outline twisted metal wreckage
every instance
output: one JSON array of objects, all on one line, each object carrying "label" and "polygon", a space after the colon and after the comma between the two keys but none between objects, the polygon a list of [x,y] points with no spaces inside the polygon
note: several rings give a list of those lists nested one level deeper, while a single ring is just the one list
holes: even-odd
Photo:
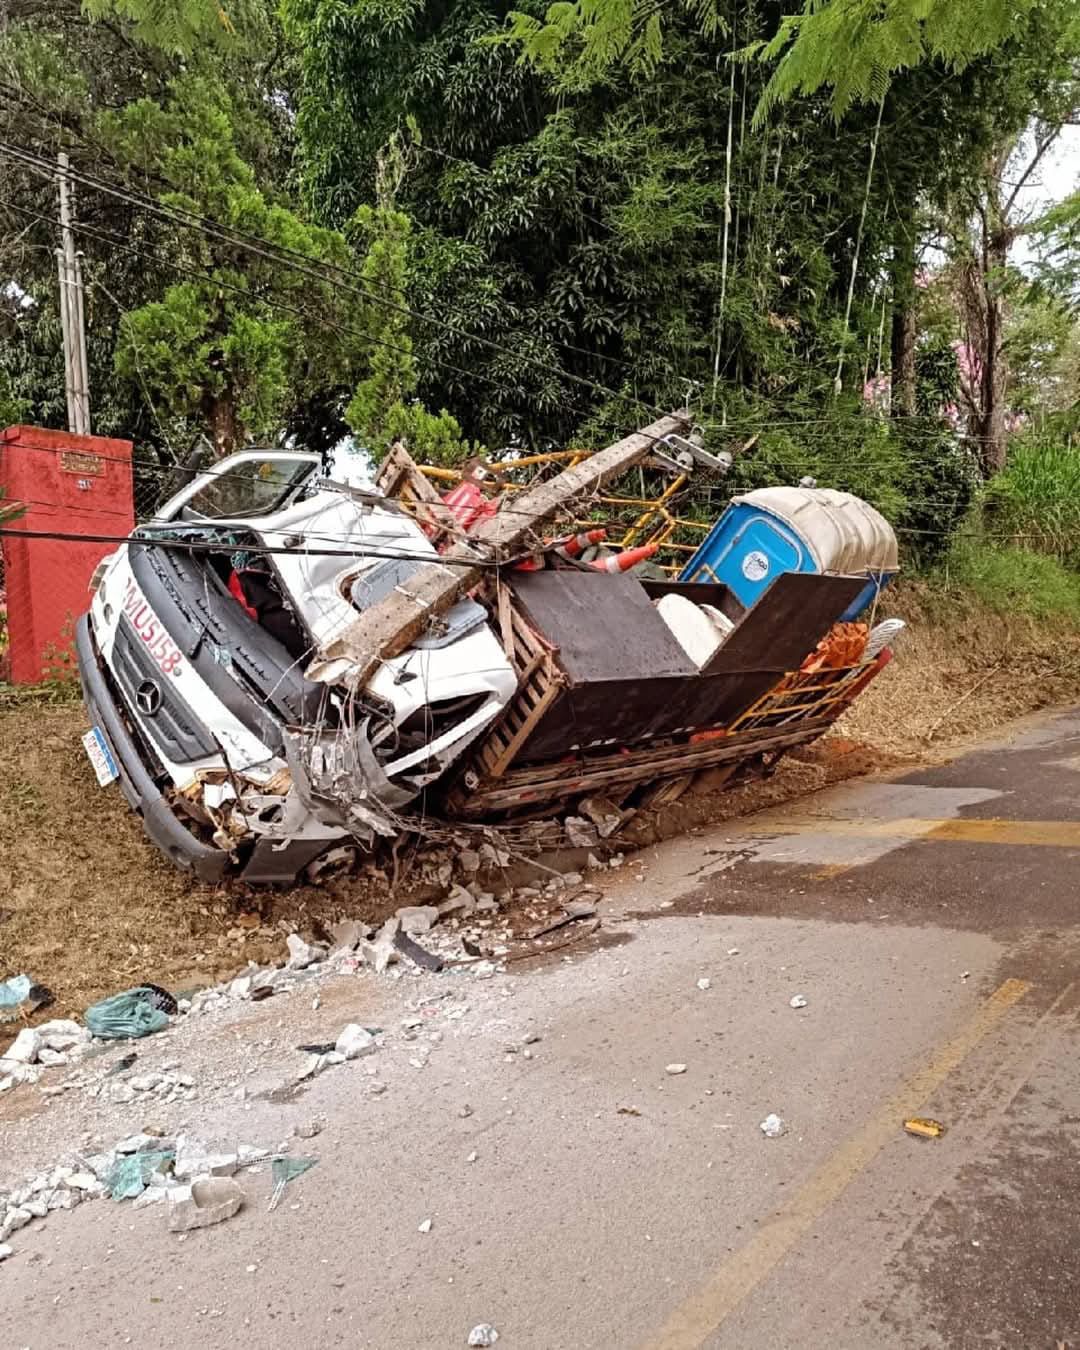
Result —
[{"label": "twisted metal wreckage", "polygon": [[291,881],[336,851],[418,827],[417,802],[428,819],[506,822],[600,793],[622,805],[706,768],[721,769],[729,784],[771,771],[785,752],[822,734],[890,658],[879,634],[837,623],[866,592],[868,574],[781,573],[748,608],[721,582],[649,579],[575,561],[567,541],[544,537],[553,521],[577,519],[604,485],[645,460],[684,478],[695,461],[723,468],[689,439],[690,415],[677,412],[593,455],[575,456],[556,476],[488,496],[481,475],[444,497],[399,445],[382,464],[374,492],[327,479],[318,455],[247,450],[195,479],[97,569],[90,612],[78,625],[77,646],[86,705],[93,725],[86,744],[102,782],[116,777],[152,840],[174,861],[208,880]]}]

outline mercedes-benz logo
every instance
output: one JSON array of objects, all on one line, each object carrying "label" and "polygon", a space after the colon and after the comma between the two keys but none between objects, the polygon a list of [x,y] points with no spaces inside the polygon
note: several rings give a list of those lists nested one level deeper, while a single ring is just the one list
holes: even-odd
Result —
[{"label": "mercedes-benz logo", "polygon": [[140,683],[135,693],[135,701],[138,708],[145,716],[154,716],[160,708],[162,701],[162,694],[159,686],[155,681],[147,679]]}]

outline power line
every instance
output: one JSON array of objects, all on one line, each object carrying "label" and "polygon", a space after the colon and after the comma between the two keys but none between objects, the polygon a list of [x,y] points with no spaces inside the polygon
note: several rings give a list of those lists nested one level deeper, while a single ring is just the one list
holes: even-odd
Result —
[{"label": "power line", "polygon": [[[127,253],[194,278],[208,284],[240,294],[249,300],[254,299],[270,307],[319,323],[341,334],[406,355],[413,355],[409,349],[363,332],[351,326],[344,326],[335,321],[289,304],[282,300],[253,292],[244,287],[213,276],[204,271],[127,244],[121,237],[110,232],[99,230],[80,221],[71,222],[72,230],[116,247]],[[435,364],[471,379],[480,379],[509,394],[520,393],[482,373],[467,371],[439,357],[431,357]],[[31,209],[9,199],[0,198],[0,206],[19,211],[46,224],[59,224],[58,218]]]},{"label": "power line", "polygon": [[[353,560],[362,557],[395,560],[501,572],[532,556],[530,552],[523,552],[510,558],[494,560],[481,558],[464,559],[440,554],[390,550],[366,545],[362,548],[338,549],[247,544],[235,541],[183,540],[140,534],[138,526],[131,535],[86,534],[58,531],[21,529],[5,526],[0,528],[0,537],[47,540],[70,543],[97,543],[157,548],[199,553],[237,551],[259,556],[286,555],[290,556],[337,557]],[[160,529],[179,528],[165,523]],[[224,522],[218,528],[226,528]]]},{"label": "power line", "polygon": [[[630,400],[662,416],[664,410],[587,378],[514,350],[505,345],[404,305],[353,281],[356,273],[333,262],[321,261],[319,266],[323,271],[312,267],[310,258],[298,251],[231,227],[225,227],[211,218],[185,208],[163,206],[152,198],[116,186],[77,170],[68,170],[73,180],[129,203],[171,222],[243,248],[262,257],[324,282],[332,280],[325,272],[333,272],[350,281],[341,283],[346,289],[420,322],[436,326],[463,339],[525,363],[559,379],[571,382],[614,399]],[[0,141],[0,152],[48,174],[55,172],[49,162],[22,147]]]}]

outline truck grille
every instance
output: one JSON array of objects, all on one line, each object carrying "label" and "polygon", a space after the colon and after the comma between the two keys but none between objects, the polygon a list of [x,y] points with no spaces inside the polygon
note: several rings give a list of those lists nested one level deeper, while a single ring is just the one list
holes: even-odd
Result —
[{"label": "truck grille", "polygon": [[111,663],[114,674],[140,730],[151,739],[165,758],[174,763],[185,763],[213,755],[219,750],[215,742],[176,691],[170,678],[162,673],[126,618],[121,617],[116,632]]}]

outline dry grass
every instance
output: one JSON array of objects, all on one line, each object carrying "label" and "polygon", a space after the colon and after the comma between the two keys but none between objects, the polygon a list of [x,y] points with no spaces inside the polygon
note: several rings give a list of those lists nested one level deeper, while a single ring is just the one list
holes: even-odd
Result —
[{"label": "dry grass", "polygon": [[946,594],[913,581],[886,592],[882,613],[903,618],[910,624],[898,643],[896,659],[875,681],[838,726],[841,733],[897,755],[909,755],[987,732],[1027,713],[1080,700],[1080,632],[1066,620],[1039,621],[1024,615],[1007,616],[984,609],[962,591]]}]

